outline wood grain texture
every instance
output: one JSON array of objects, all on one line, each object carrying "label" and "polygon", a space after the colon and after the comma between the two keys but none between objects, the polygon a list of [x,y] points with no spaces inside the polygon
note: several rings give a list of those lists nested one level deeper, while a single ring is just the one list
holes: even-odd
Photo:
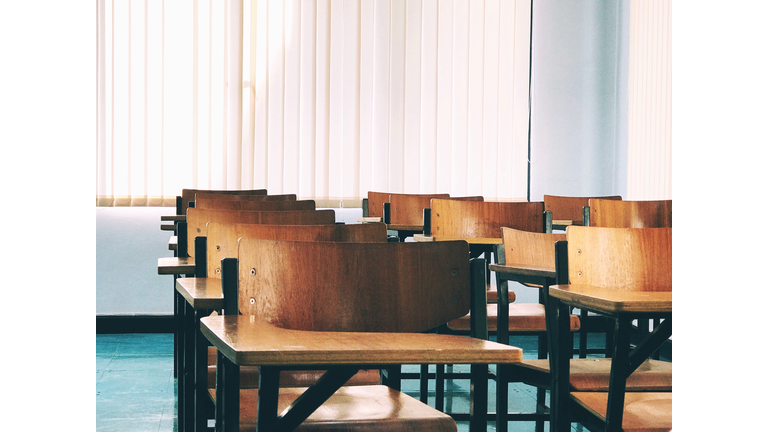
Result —
[{"label": "wood grain texture", "polygon": [[470,304],[468,246],[465,242],[414,243],[351,243],[286,241],[243,238],[239,243],[240,294],[239,305],[242,314],[258,316],[277,326],[284,328],[320,331],[344,331],[417,332],[425,331],[468,313]]},{"label": "wood grain texture", "polygon": [[590,225],[596,227],[633,228],[659,228],[672,227],[672,200],[644,201],[619,201],[596,199],[589,199],[590,211]]},{"label": "wood grain texture", "polygon": [[501,229],[505,255],[505,265],[511,266],[537,268],[551,268],[554,272],[555,264],[555,242],[566,240],[566,234],[540,233],[535,233],[504,227]]},{"label": "wood grain texture", "polygon": [[379,192],[375,192],[369,191],[367,195],[368,201],[368,217],[383,217],[383,203],[389,202],[389,193]]},{"label": "wood grain texture", "polygon": [[[512,332],[546,332],[545,310],[543,305],[536,303],[509,303],[509,322],[508,329]],[[470,313],[458,319],[453,320],[447,324],[450,329],[461,331],[470,331]],[[498,327],[497,323],[498,317],[498,309],[496,304],[487,304],[488,328],[489,331],[496,331]],[[570,315],[570,327],[573,332],[580,328],[580,321],[577,315]]]},{"label": "wood grain texture", "polygon": [[198,236],[207,236],[207,222],[241,223],[256,224],[301,225],[335,224],[335,212],[329,209],[325,210],[269,211],[261,212],[251,211],[217,210],[189,208],[187,212],[188,236],[188,253],[190,257],[194,257],[194,238]]},{"label": "wood grain texture", "polygon": [[182,212],[185,213],[189,207],[189,202],[195,201],[195,196],[198,192],[225,195],[267,195],[267,189],[241,190],[215,190],[193,189],[182,189],[181,198],[182,196]]},{"label": "wood grain texture", "polygon": [[[430,202],[432,198],[448,198],[450,194],[397,194],[393,193],[389,194],[390,212],[390,223],[400,225],[423,226],[423,208],[430,208]],[[369,205],[369,214],[370,212],[370,203]]]},{"label": "wood grain texture", "polygon": [[316,205],[314,200],[288,201],[268,201],[263,199],[261,200],[212,200],[205,202],[198,206],[196,201],[195,208],[202,209],[239,210],[248,211],[277,211],[300,210],[315,210]]},{"label": "wood grain texture", "polygon": [[[412,397],[382,385],[375,386],[361,386],[343,387],[336,392],[316,411],[297,427],[296,432],[312,431],[325,432],[362,432],[366,431],[395,432],[421,431],[428,432],[455,432],[458,428],[450,416],[421,403]],[[258,390],[241,390],[240,431],[256,431]],[[307,389],[303,388],[281,388],[278,400],[278,412],[282,412]]]},{"label": "wood grain texture", "polygon": [[589,205],[589,200],[595,198],[607,200],[622,200],[621,196],[587,197],[574,197],[564,196],[544,195],[543,199],[544,201],[545,210],[552,212],[553,223],[563,225],[562,221],[570,221],[569,225],[582,225],[583,215],[583,207]]},{"label": "wood grain texture", "polygon": [[572,306],[587,309],[591,311],[611,314],[623,312],[639,312],[672,313],[672,291],[636,291],[618,290],[614,288],[597,287],[592,285],[572,285],[556,285],[550,286],[549,295],[560,299]]},{"label": "wood grain texture", "polygon": [[223,306],[223,295],[220,276],[219,278],[207,278],[194,277],[190,278],[176,278],[176,289],[194,309],[216,309],[220,310]]},{"label": "wood grain texture", "polygon": [[209,316],[201,319],[201,331],[221,353],[238,365],[295,365],[299,366],[344,364],[357,365],[414,364],[429,363],[462,364],[480,364],[515,363],[522,360],[522,349],[485,340],[461,336],[418,333],[313,332],[279,328],[253,316],[240,315],[236,316]]},{"label": "wood grain texture", "polygon": [[577,227],[573,226],[567,228],[569,279],[571,285],[588,285],[625,291],[672,291],[672,228],[617,228]]},{"label": "wood grain texture", "polygon": [[[622,429],[626,432],[666,432],[672,430],[672,392],[626,392],[625,397],[624,412],[622,422]],[[604,421],[607,410],[607,392],[572,392],[571,397],[574,402],[584,407]]]},{"label": "wood grain texture", "polygon": [[287,225],[226,223],[214,222],[207,222],[207,238],[208,242],[207,255],[208,277],[220,278],[221,260],[225,258],[236,258],[238,252],[237,247],[239,238],[255,238],[279,240],[352,242],[372,243],[376,242],[383,243],[387,241],[387,229],[385,224],[381,223],[341,225],[332,224],[318,225]]},{"label": "wood grain texture", "polygon": [[194,258],[190,257],[186,258],[174,257],[163,257],[158,259],[158,274],[162,275],[171,274],[192,274],[195,270],[195,263]]},{"label": "wood grain texture", "polygon": [[[579,358],[570,360],[570,382],[572,391],[607,391],[610,377],[611,358]],[[672,391],[672,363],[649,359],[642,363],[627,379],[626,387],[628,392],[637,391],[644,391],[663,392]],[[548,374],[550,370],[549,359],[525,359],[515,367],[530,369]]]},{"label": "wood grain texture", "polygon": [[488,202],[434,199],[431,201],[432,235],[436,240],[442,238],[466,239],[473,238],[492,238],[501,239],[501,227],[507,227],[534,232],[543,232],[543,202]]}]

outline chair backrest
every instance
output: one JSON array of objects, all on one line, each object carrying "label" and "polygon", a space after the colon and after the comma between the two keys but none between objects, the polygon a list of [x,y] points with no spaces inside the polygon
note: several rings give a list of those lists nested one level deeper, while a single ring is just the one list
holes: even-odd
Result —
[{"label": "chair backrest", "polygon": [[596,199],[590,199],[589,203],[590,213],[590,226],[597,227],[636,228],[659,228],[672,226],[672,200],[642,201],[616,201]]},{"label": "chair backrest", "polygon": [[307,241],[364,242],[387,242],[387,229],[385,224],[381,223],[352,224],[348,225],[288,225],[254,224],[207,222],[207,277],[220,278],[221,262],[222,258],[237,258],[237,240],[244,237],[265,239]]},{"label": "chair backrest", "polygon": [[622,200],[621,196],[587,197],[575,197],[563,196],[543,195],[545,210],[552,212],[552,216],[553,220],[570,220],[576,225],[581,225],[583,220],[583,207],[589,205],[589,199]]},{"label": "chair backrest", "polygon": [[369,191],[367,196],[368,200],[368,217],[383,217],[383,203],[389,202],[389,193],[375,192]]},{"label": "chair backrest", "polygon": [[195,197],[198,192],[202,192],[221,195],[267,195],[267,189],[243,190],[211,190],[189,189],[183,189],[181,195],[182,201],[181,214],[185,214],[189,206],[189,202],[195,201]]},{"label": "chair backrest", "polygon": [[561,233],[536,233],[504,227],[501,228],[504,247],[505,259],[505,265],[545,268],[555,268],[555,243],[558,241],[566,240],[566,235]]},{"label": "chair backrest", "polygon": [[331,210],[263,211],[253,211],[221,210],[188,208],[187,213],[187,236],[189,256],[194,257],[194,239],[198,236],[207,236],[207,222],[261,224],[296,225],[335,224],[335,212]]},{"label": "chair backrest", "polygon": [[431,204],[431,235],[435,238],[455,239],[478,238],[501,238],[501,227],[508,227],[525,231],[536,232],[544,232],[544,208],[542,202],[501,202],[467,201],[448,199],[432,199]]},{"label": "chair backrest", "polygon": [[614,228],[569,226],[566,235],[568,246],[568,275],[570,284],[581,284],[627,291],[672,291],[672,228]]},{"label": "chair backrest", "polygon": [[195,208],[204,209],[238,210],[255,211],[276,211],[299,210],[316,210],[315,200],[287,201],[271,201],[264,199],[257,199],[217,200],[204,199],[201,201],[199,197],[195,202]]},{"label": "chair backrest", "polygon": [[470,266],[467,257],[469,250],[466,242],[395,243],[362,243],[306,242],[242,238],[239,243],[238,263],[239,271],[238,303],[241,314],[258,316],[279,327],[298,330],[335,331],[422,332],[468,314],[470,306]]},{"label": "chair backrest", "polygon": [[[449,194],[394,194],[389,194],[389,199],[385,202],[390,202],[390,223],[397,225],[421,225],[423,222],[423,208],[429,208],[431,199],[436,198],[449,198]],[[370,200],[369,202],[369,213],[370,211]],[[478,198],[482,201],[482,196]]]}]

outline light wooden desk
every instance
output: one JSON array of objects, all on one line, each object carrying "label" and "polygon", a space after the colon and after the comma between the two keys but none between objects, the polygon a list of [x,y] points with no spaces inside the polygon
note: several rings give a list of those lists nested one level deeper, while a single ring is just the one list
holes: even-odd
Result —
[{"label": "light wooden desk", "polygon": [[[486,430],[487,394],[487,365],[494,364],[503,365],[522,361],[522,349],[480,339],[449,335],[402,333],[313,332],[281,329],[251,316],[209,316],[201,319],[201,332],[223,355],[222,367],[224,376],[222,394],[226,395],[221,408],[225,425],[238,420],[230,417],[239,413],[239,387],[238,370],[240,366],[258,366],[260,370],[258,413],[258,431],[293,430],[313,412],[347,380],[340,378],[362,369],[378,369],[389,365],[412,364],[472,364],[473,412],[469,428],[473,431]],[[312,387],[288,410],[278,416],[277,407],[279,394],[278,379],[280,369],[329,369],[325,379]]]},{"label": "light wooden desk", "polygon": [[[549,300],[547,316],[552,342],[551,371],[553,378],[553,386],[551,396],[551,425],[553,431],[570,431],[571,408],[589,429],[603,428],[607,431],[621,431],[624,412],[626,382],[628,376],[670,337],[672,330],[672,291],[658,292],[632,292],[581,285],[554,285],[549,287]],[[611,371],[606,409],[602,415],[585,407],[596,395],[570,394],[570,359],[572,355],[572,340],[567,337],[569,306],[573,306],[602,314],[617,321],[614,349],[612,354]],[[630,351],[630,339],[633,320],[642,318],[664,319],[650,335]],[[645,394],[652,398],[652,403],[671,404],[671,394],[653,395]]]}]

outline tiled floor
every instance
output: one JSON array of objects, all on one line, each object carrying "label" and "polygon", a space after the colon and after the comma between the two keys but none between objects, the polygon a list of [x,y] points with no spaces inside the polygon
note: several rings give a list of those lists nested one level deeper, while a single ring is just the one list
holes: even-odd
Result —
[{"label": "tiled floor", "polygon": [[[120,335],[96,335],[96,421],[97,431],[108,432],[168,432],[176,430],[175,410],[175,380],[173,376],[173,334],[124,334]],[[535,407],[535,389],[521,384],[510,384],[510,410],[518,410],[522,412],[532,412]],[[446,385],[446,391],[453,395],[447,406],[458,412],[468,412],[469,382],[457,380]],[[533,336],[513,338],[512,345],[522,347],[525,358],[537,358],[536,342]],[[419,398],[418,381],[406,379],[403,383],[403,390],[414,397]],[[534,431],[534,424],[529,422],[511,422],[509,431]],[[489,406],[495,407],[494,385],[491,381]],[[430,388],[430,404],[434,406],[434,389],[433,384]],[[466,423],[459,421],[459,432],[468,430]],[[406,366],[403,371],[418,371],[418,366]],[[581,431],[580,425],[574,425],[573,431]],[[490,421],[488,430],[496,430]],[[456,371],[461,370],[462,366],[456,366]]]}]

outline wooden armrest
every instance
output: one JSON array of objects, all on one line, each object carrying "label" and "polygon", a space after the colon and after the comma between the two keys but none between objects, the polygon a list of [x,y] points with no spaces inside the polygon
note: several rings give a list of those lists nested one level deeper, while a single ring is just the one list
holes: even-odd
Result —
[{"label": "wooden armrest", "polygon": [[161,221],[169,221],[173,222],[186,221],[186,215],[162,215],[161,217]]},{"label": "wooden armrest", "polygon": [[445,363],[450,364],[483,364],[514,363],[522,360],[522,349],[489,341],[461,336],[413,333],[317,332],[281,329],[252,316],[209,316],[201,319],[201,331],[210,342],[230,360],[239,365],[265,365],[269,366],[292,365],[334,365],[339,364],[364,365]]},{"label": "wooden armrest", "polygon": [[672,291],[666,291],[655,292],[649,291],[627,291],[622,288],[605,288],[588,285],[580,285],[570,284],[568,285],[556,285],[550,286],[549,291],[550,296],[557,298],[572,306],[581,307],[597,312],[611,313],[623,312],[672,313]]},{"label": "wooden armrest", "polygon": [[174,231],[176,227],[175,228],[175,224],[161,224],[161,230],[168,231]]},{"label": "wooden armrest", "polygon": [[223,306],[223,294],[221,284],[221,279],[215,278],[194,278],[178,278],[176,281],[176,289],[193,308],[198,309],[221,309]]},{"label": "wooden armrest", "polygon": [[168,245],[168,249],[171,250],[177,250],[178,248],[178,236],[171,236],[169,239]]},{"label": "wooden armrest", "polygon": [[378,222],[382,222],[382,218],[380,217],[360,217],[356,220],[359,222],[365,223]]},{"label": "wooden armrest", "polygon": [[164,257],[158,259],[158,274],[162,275],[167,274],[192,274],[195,270],[195,263],[193,257],[182,258],[178,257]]},{"label": "wooden armrest", "polygon": [[550,278],[554,279],[556,274],[554,268],[528,266],[524,267],[511,265],[489,264],[489,270],[503,274],[520,275],[546,278]]}]

